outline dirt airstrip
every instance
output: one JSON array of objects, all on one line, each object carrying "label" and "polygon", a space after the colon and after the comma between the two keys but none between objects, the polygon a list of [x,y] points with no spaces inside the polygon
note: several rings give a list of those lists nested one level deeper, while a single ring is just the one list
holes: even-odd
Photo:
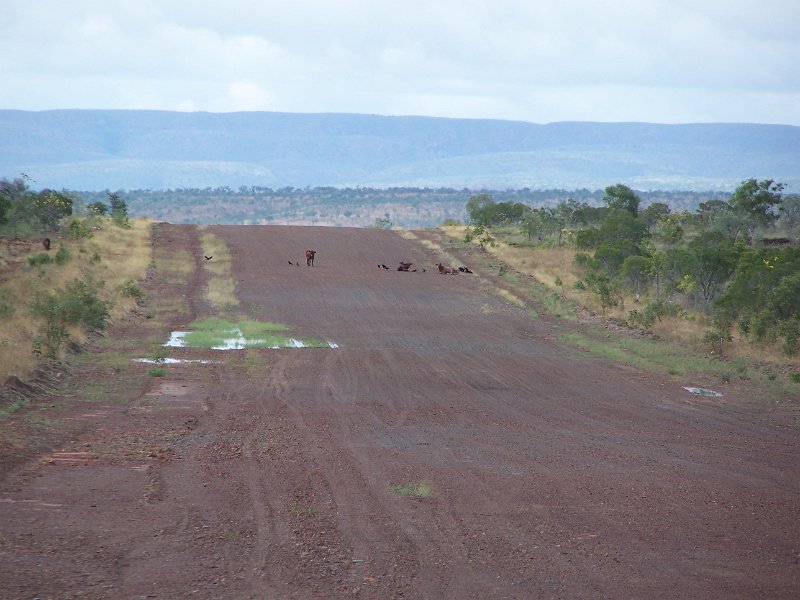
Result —
[{"label": "dirt airstrip", "polygon": [[[690,396],[679,381],[600,360],[556,341],[559,320],[539,319],[495,293],[498,272],[474,266],[475,275],[439,275],[432,266],[455,258],[422,240],[390,231],[302,227],[215,227],[210,230],[229,244],[240,314],[292,326],[296,334],[334,342],[340,347],[226,351],[175,349],[171,357],[214,360],[211,364],[169,365],[167,377],[148,377],[148,366],[131,362],[143,350],[130,340],[168,339],[170,331],[214,313],[202,298],[206,275],[196,227],[156,225],[155,258],[184,250],[197,257],[195,272],[179,281],[155,274],[145,283],[152,304],[175,309],[158,315],[160,332],[142,315],[117,325],[75,366],[61,392],[70,408],[57,414],[65,432],[35,457],[5,452],[0,494],[0,598],[447,598],[451,599],[606,598],[800,598],[800,447],[793,411],[768,407],[730,388],[721,399]],[[417,273],[382,269],[411,260]],[[305,267],[303,251],[317,249],[314,267]],[[124,354],[124,364],[110,362],[110,353]]]}]

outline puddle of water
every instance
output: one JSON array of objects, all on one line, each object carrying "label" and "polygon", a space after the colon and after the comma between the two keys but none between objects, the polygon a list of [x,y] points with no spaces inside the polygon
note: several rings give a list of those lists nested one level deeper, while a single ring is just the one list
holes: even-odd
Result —
[{"label": "puddle of water", "polygon": [[719,392],[703,388],[695,387],[690,387],[684,386],[684,389],[695,395],[705,396],[710,397],[721,397],[723,394]]},{"label": "puddle of water", "polygon": [[340,348],[336,342],[309,339],[305,340],[269,333],[256,333],[252,336],[248,336],[238,327],[214,330],[188,331],[173,331],[164,346],[169,347],[184,347],[207,348],[214,350],[239,350],[249,348],[279,349],[284,348]]},{"label": "puddle of water", "polygon": [[133,359],[134,362],[150,364],[221,364],[217,361],[196,359],[179,359],[166,357],[166,358],[157,360],[146,358],[141,358]]}]

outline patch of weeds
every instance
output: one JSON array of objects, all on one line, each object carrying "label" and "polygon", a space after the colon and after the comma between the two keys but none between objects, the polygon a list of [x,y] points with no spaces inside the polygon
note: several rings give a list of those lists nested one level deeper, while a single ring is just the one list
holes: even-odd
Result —
[{"label": "patch of weeds", "polygon": [[764,373],[768,380],[770,381],[774,381],[777,379],[777,375],[778,375],[776,370],[770,367],[769,367],[765,369]]},{"label": "patch of weeds", "polygon": [[7,288],[0,287],[0,320],[7,320],[14,316],[15,310],[15,301],[13,293]]},{"label": "patch of weeds", "polygon": [[53,260],[49,254],[45,253],[41,253],[36,255],[28,257],[28,262],[30,266],[35,267],[40,267],[46,264],[49,264],[53,262]]},{"label": "patch of weeds", "polygon": [[69,260],[70,256],[70,252],[64,246],[60,246],[54,257],[54,262],[59,265],[63,265]]},{"label": "patch of weeds", "polygon": [[313,505],[309,505],[305,506],[299,503],[293,502],[289,507],[289,511],[292,516],[297,517],[312,517],[316,515],[316,511]]},{"label": "patch of weeds", "polygon": [[154,363],[163,364],[166,360],[166,359],[170,354],[170,350],[165,347],[159,347],[156,351],[152,353],[150,357]]},{"label": "patch of weeds", "polygon": [[679,349],[648,340],[634,340],[623,338],[609,338],[601,342],[575,333],[566,333],[559,336],[559,340],[574,344],[593,353],[613,361],[625,363],[650,370],[665,371],[675,376],[690,372],[694,370],[719,372],[719,364],[708,359],[701,359],[687,355]]},{"label": "patch of weeds", "polygon": [[145,300],[145,291],[139,286],[138,286],[134,280],[130,279],[121,284],[118,288],[119,292],[122,296],[133,298],[139,306],[143,305]]},{"label": "patch of weeds", "polygon": [[152,377],[163,377],[167,376],[168,372],[167,368],[159,367],[153,367],[148,369],[148,375]]},{"label": "patch of weeds", "polygon": [[498,275],[502,277],[506,275],[508,272],[508,268],[505,266],[507,265],[501,265],[498,272]]},{"label": "patch of weeds", "polygon": [[740,379],[745,380],[750,379],[749,366],[744,359],[738,358],[732,362],[732,366],[737,373]]},{"label": "patch of weeds", "polygon": [[800,372],[790,372],[788,376],[789,381],[796,384],[800,384]]},{"label": "patch of weeds", "polygon": [[402,496],[410,496],[424,498],[430,497],[432,494],[432,488],[430,484],[426,482],[410,482],[405,484],[391,486],[391,491]]},{"label": "patch of weeds", "polygon": [[28,405],[29,401],[24,398],[19,398],[1,409],[0,410],[0,417],[4,417],[17,411],[23,408]]}]

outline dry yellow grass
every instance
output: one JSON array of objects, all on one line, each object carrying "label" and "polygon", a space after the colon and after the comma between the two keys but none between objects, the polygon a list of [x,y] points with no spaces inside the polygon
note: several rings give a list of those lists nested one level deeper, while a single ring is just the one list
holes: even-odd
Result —
[{"label": "dry yellow grass", "polygon": [[209,232],[204,226],[201,230],[207,231],[200,237],[204,255],[213,257],[212,260],[203,260],[203,266],[209,275],[205,293],[207,301],[219,312],[231,312],[239,306],[239,301],[236,295],[236,284],[231,275],[231,255],[229,247],[223,239]]},{"label": "dry yellow grass", "polygon": [[[131,229],[121,229],[111,224],[111,219],[99,219],[91,238],[75,240],[52,236],[53,243],[49,254],[52,258],[61,247],[70,255],[62,264],[50,263],[36,267],[29,264],[28,258],[43,253],[38,243],[28,252],[17,255],[4,250],[0,264],[5,273],[12,273],[3,284],[4,295],[14,308],[14,313],[8,318],[0,318],[0,381],[13,374],[23,379],[36,367],[36,358],[32,353],[32,341],[36,334],[40,324],[28,314],[27,304],[36,292],[56,290],[75,280],[90,277],[103,284],[99,291],[99,298],[113,302],[109,317],[111,321],[129,312],[135,304],[135,299],[120,293],[119,286],[126,282],[143,280],[151,261],[150,222],[142,220],[131,220]],[[70,333],[73,340],[82,342],[86,333],[74,328]]]}]

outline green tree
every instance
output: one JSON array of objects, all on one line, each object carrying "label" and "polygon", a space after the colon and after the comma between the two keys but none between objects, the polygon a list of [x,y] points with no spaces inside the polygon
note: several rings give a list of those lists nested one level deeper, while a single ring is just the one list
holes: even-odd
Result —
[{"label": "green tree", "polygon": [[639,255],[630,255],[623,260],[620,270],[620,276],[628,282],[634,290],[636,299],[639,299],[642,285],[646,280],[652,266],[650,258]]},{"label": "green tree", "polygon": [[487,225],[486,218],[489,213],[496,203],[490,194],[483,193],[471,197],[466,204],[466,210],[471,222],[478,225]]},{"label": "green tree", "polygon": [[107,192],[110,206],[110,214],[114,223],[121,227],[127,228],[130,227],[127,203],[116,193]]},{"label": "green tree", "polygon": [[785,196],[780,207],[779,225],[791,231],[800,228],[800,195],[792,195],[790,196]]},{"label": "green tree", "polygon": [[691,241],[683,252],[682,264],[684,276],[688,275],[701,291],[704,309],[708,312],[713,301],[722,287],[729,278],[735,269],[738,257],[737,249],[731,246],[724,235],[716,231],[709,231],[701,234]]},{"label": "green tree", "polygon": [[751,178],[743,182],[734,192],[729,201],[732,208],[735,212],[746,215],[751,218],[751,235],[756,226],[772,226],[778,217],[777,210],[782,202],[782,192],[785,187],[784,183],[777,183],[770,179],[760,181]]},{"label": "green tree", "polygon": [[667,204],[657,202],[648,206],[643,210],[641,212],[641,218],[648,229],[650,229],[659,223],[663,218],[671,213],[671,210]]},{"label": "green tree", "polygon": [[640,199],[631,188],[623,184],[617,184],[605,188],[605,196],[603,200],[610,209],[618,209],[626,211],[634,217],[638,216],[639,207],[640,203]]},{"label": "green tree", "polygon": [[100,201],[96,201],[87,205],[87,210],[91,215],[100,216],[104,216],[108,213],[109,209],[108,205]]},{"label": "green tree", "polygon": [[39,221],[44,229],[48,231],[55,229],[62,217],[72,215],[73,199],[65,193],[46,189],[38,193],[34,202],[33,214]]}]

